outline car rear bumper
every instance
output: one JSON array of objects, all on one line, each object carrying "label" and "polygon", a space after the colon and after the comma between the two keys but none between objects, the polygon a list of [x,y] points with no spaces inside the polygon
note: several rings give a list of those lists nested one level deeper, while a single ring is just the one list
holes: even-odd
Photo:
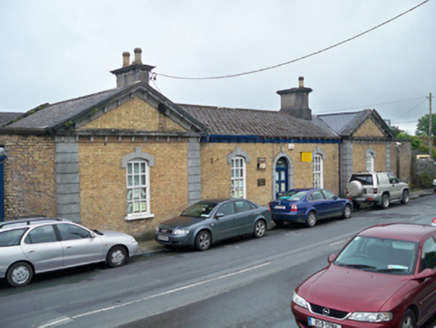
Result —
[{"label": "car rear bumper", "polygon": [[304,214],[298,214],[288,213],[284,214],[278,213],[272,213],[274,212],[271,213],[272,219],[273,221],[292,222],[304,223],[306,220],[306,218]]}]

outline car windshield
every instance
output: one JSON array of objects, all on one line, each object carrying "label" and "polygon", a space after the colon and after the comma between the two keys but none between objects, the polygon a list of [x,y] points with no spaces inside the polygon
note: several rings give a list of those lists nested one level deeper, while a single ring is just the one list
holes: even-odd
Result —
[{"label": "car windshield", "polygon": [[356,236],[339,255],[333,264],[363,270],[390,274],[405,275],[412,274],[415,269],[418,247],[418,243],[407,241],[388,239],[360,236]]},{"label": "car windshield", "polygon": [[208,218],[210,215],[212,211],[217,205],[217,203],[207,202],[203,202],[199,203],[196,203],[191,206],[180,215],[184,216],[202,218]]},{"label": "car windshield", "polygon": [[309,191],[307,190],[301,191],[295,190],[291,190],[282,194],[279,198],[279,199],[288,200],[300,200],[305,196],[307,195]]}]

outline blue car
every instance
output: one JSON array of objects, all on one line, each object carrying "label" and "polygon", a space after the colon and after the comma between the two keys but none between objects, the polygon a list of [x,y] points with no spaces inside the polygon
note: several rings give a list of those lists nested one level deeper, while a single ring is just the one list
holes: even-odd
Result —
[{"label": "blue car", "polygon": [[340,198],[332,192],[325,189],[314,188],[312,189],[291,189],[283,194],[276,200],[269,203],[272,219],[277,226],[281,226],[286,222],[293,222],[302,223],[311,228],[316,224],[317,220],[335,217],[351,218],[353,210],[353,205],[351,201],[347,199]]}]

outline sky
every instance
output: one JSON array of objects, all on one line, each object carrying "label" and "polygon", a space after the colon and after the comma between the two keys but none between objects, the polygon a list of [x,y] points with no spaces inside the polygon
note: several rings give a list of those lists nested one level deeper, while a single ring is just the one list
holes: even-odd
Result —
[{"label": "sky", "polygon": [[[122,67],[122,53],[128,51],[134,60],[133,49],[142,48],[142,63],[155,66],[156,80],[150,84],[174,103],[266,110],[280,110],[280,98],[276,91],[297,87],[299,77],[303,75],[305,86],[314,89],[309,98],[309,105],[314,115],[374,109],[391,124],[411,134],[415,134],[417,119],[430,112],[429,97],[432,92],[436,97],[436,0],[431,0],[392,21],[387,21],[421,4],[426,0],[122,0],[0,0],[0,112],[25,112],[45,103],[54,103],[117,87],[116,78],[109,71]],[[205,79],[177,79],[164,76],[187,77],[218,77],[256,71],[288,62],[292,62],[275,68],[231,78]]]}]

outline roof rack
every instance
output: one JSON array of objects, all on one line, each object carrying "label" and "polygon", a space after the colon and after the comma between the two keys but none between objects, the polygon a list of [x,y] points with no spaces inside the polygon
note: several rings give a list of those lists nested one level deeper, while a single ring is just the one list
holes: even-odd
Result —
[{"label": "roof rack", "polygon": [[42,217],[38,217],[40,218],[35,218],[23,219],[15,220],[4,222],[0,224],[0,229],[4,227],[5,226],[14,224],[25,223],[29,226],[31,222],[46,221],[63,221],[63,219],[61,218],[54,218]]}]

